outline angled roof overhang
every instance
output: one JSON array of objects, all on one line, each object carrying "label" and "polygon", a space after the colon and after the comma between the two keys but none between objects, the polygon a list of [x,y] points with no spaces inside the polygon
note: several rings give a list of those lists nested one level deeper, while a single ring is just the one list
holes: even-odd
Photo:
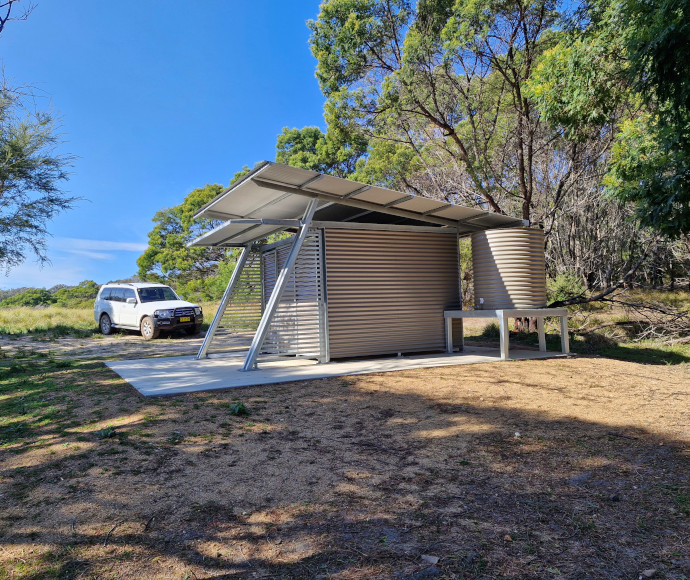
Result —
[{"label": "angled roof overhang", "polygon": [[222,225],[193,241],[190,246],[243,246],[277,232],[297,227],[310,201],[315,198],[320,200],[313,219],[317,222],[363,223],[394,227],[407,226],[430,226],[445,230],[449,229],[462,235],[487,229],[525,226],[524,220],[365,184],[308,170],[270,162],[264,162],[200,209],[194,216],[226,221]]}]

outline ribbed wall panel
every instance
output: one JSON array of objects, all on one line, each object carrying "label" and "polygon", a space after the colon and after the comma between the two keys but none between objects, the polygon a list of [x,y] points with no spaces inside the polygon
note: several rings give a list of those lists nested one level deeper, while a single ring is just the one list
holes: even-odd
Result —
[{"label": "ribbed wall panel", "polygon": [[541,308],[546,306],[546,294],[544,237],[542,229],[512,228],[473,233],[471,237],[473,266],[475,309],[529,308]]},{"label": "ribbed wall panel", "polygon": [[[322,232],[318,230],[310,230],[297,258],[293,272],[284,291],[263,345],[262,354],[281,355],[322,358],[323,300],[323,275]],[[288,239],[285,243],[263,253],[264,304],[268,301],[275,286],[278,275],[286,260],[292,246],[292,239]]]},{"label": "ribbed wall panel", "polygon": [[325,234],[330,358],[338,358],[384,354],[440,350],[445,350],[444,310],[460,308],[457,240],[454,235],[432,233],[326,229]]}]

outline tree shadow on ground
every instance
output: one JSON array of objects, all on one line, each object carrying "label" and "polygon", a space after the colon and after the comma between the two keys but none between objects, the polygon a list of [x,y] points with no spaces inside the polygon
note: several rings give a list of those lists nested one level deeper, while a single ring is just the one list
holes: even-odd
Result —
[{"label": "tree shadow on ground", "polygon": [[[22,370],[14,391],[1,391],[10,412],[28,411],[15,405],[49,403],[35,408],[35,421],[5,448],[0,471],[0,491],[6,503],[0,522],[1,573],[23,579],[108,577],[229,578],[574,578],[630,578],[653,567],[659,576],[681,580],[689,562],[684,543],[689,523],[688,458],[682,443],[630,424],[617,426],[520,406],[516,394],[529,380],[513,365],[478,365],[460,375],[451,368],[285,384],[144,401],[100,364],[84,363],[64,368],[38,367]],[[229,405],[240,398],[253,413],[248,419],[228,416]],[[484,386],[482,398],[460,388],[468,380]],[[98,437],[108,422],[115,425],[113,437]],[[53,406],[49,422],[41,413]],[[587,400],[584,391],[571,402]],[[548,381],[540,386],[548,397]]]}]

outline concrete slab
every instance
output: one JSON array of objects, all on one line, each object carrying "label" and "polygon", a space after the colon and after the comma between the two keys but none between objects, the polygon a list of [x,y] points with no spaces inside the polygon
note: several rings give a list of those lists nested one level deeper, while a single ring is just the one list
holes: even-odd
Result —
[{"label": "concrete slab", "polygon": [[[422,368],[494,362],[500,362],[500,355],[495,348],[477,347],[466,347],[462,353],[425,355],[342,361],[320,364],[313,360],[283,358],[279,360],[260,362],[257,370],[246,372],[240,370],[246,353],[217,354],[203,360],[197,360],[191,356],[183,356],[119,361],[105,363],[113,370],[145,396],[173,395],[193,392],[223,389],[351,375],[386,372]],[[535,359],[568,356],[561,353],[511,349],[511,360]]]}]

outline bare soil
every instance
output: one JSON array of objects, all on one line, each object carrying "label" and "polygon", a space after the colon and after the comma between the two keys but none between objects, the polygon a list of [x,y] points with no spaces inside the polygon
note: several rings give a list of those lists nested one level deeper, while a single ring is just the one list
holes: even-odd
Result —
[{"label": "bare soil", "polygon": [[[0,396],[23,413],[21,435],[0,446],[0,578],[168,578],[477,579],[636,579],[641,576],[679,580],[690,577],[689,365],[655,366],[585,357],[448,367],[301,382],[146,400],[96,359],[76,359],[63,366],[40,359],[21,363]],[[135,337],[58,341],[65,349],[114,356],[169,354],[170,343],[195,352],[200,338],[145,342]],[[251,414],[235,415],[241,401]]]}]

